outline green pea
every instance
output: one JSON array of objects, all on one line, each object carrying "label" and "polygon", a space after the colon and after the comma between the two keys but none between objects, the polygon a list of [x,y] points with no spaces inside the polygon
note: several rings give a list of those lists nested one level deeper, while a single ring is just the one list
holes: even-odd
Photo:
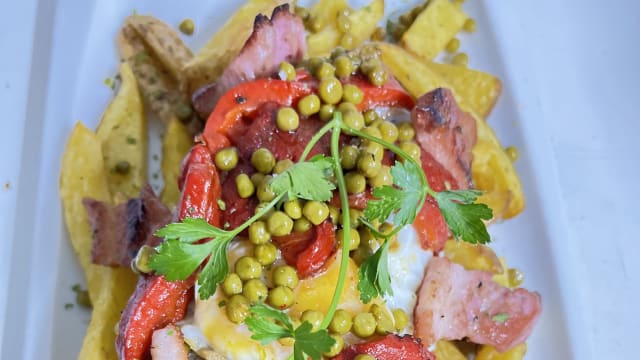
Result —
[{"label": "green pea", "polygon": [[329,206],[329,217],[332,223],[334,224],[338,224],[340,221],[340,216],[341,212],[340,208],[332,206]]},{"label": "green pea", "polygon": [[351,84],[346,84],[343,88],[343,100],[346,102],[352,103],[356,105],[360,104],[362,102],[364,95],[361,89],[355,85]]},{"label": "green pea", "polygon": [[384,155],[384,148],[381,144],[371,141],[367,140],[363,142],[362,146],[362,150],[369,153],[373,155],[373,158],[377,161],[381,161]]},{"label": "green pea", "polygon": [[248,235],[250,242],[257,245],[266,243],[270,240],[271,236],[267,229],[267,227],[264,221],[258,220],[253,223],[249,226]]},{"label": "green pea", "polygon": [[366,110],[363,115],[364,115],[365,123],[368,126],[375,121],[380,119],[380,117],[378,113],[374,110]]},{"label": "green pea", "polygon": [[235,264],[235,272],[237,273],[241,280],[246,281],[252,279],[256,279],[260,277],[262,273],[262,265],[253,257],[247,256],[243,256],[238,259]]},{"label": "green pea", "polygon": [[227,317],[233,322],[237,324],[242,323],[246,318],[249,314],[250,303],[248,299],[242,295],[233,295],[228,299],[226,307]]},{"label": "green pea", "polygon": [[335,112],[335,106],[331,104],[323,104],[320,109],[319,112],[319,116],[322,121],[326,121],[327,122],[331,120],[332,120],[334,112]]},{"label": "green pea", "polygon": [[339,46],[335,48],[334,49],[331,54],[330,58],[334,61],[334,66],[335,64],[335,60],[341,56],[347,56],[347,50]]},{"label": "green pea", "polygon": [[364,338],[368,337],[374,334],[376,327],[376,321],[374,316],[370,313],[358,313],[353,319],[352,332],[359,337]]},{"label": "green pea", "polygon": [[309,201],[304,204],[303,210],[303,214],[309,221],[315,225],[318,225],[324,221],[328,217],[329,211],[328,207],[325,203],[317,201]]},{"label": "green pea", "polygon": [[301,203],[299,199],[294,199],[296,200],[290,200],[284,203],[284,210],[287,215],[292,219],[296,220],[301,218],[302,216],[302,208]]},{"label": "green pea", "polygon": [[310,116],[318,112],[321,104],[318,96],[314,94],[304,96],[298,103],[298,112],[304,116]]},{"label": "green pea", "polygon": [[409,122],[405,122],[398,125],[398,140],[402,142],[410,141],[414,139],[415,135],[415,131],[412,124]]},{"label": "green pea", "polygon": [[467,54],[465,53],[457,53],[452,59],[452,64],[459,66],[464,67],[468,66],[469,59]]},{"label": "green pea", "polygon": [[322,62],[318,67],[315,72],[315,76],[319,79],[322,80],[334,76],[335,70],[334,66],[327,62]]},{"label": "green pea", "polygon": [[293,220],[282,211],[274,211],[269,217],[267,221],[267,227],[270,233],[274,236],[284,236],[290,234],[293,228]]},{"label": "green pea", "polygon": [[195,29],[195,25],[192,19],[184,19],[179,25],[179,29],[183,34],[188,35],[192,35]]},{"label": "green pea", "polygon": [[375,31],[374,32],[371,37],[372,40],[375,41],[384,41],[386,37],[386,29],[383,27],[376,27]]},{"label": "green pea", "polygon": [[351,329],[352,323],[352,317],[350,313],[346,310],[342,309],[337,309],[329,325],[329,330],[336,334],[343,335],[347,333]]},{"label": "green pea", "polygon": [[[352,208],[350,208],[349,211],[350,226],[357,228],[360,224],[360,218],[363,217],[363,212],[360,210]],[[340,217],[340,224],[344,225],[342,219],[342,217]]]},{"label": "green pea", "polygon": [[343,120],[346,125],[356,130],[361,130],[364,126],[364,118],[362,114],[358,111],[357,110],[355,111],[351,111],[343,112]]},{"label": "green pea", "polygon": [[376,126],[367,126],[362,129],[362,132],[373,137],[380,138],[381,140],[382,136],[380,129]]},{"label": "green pea", "polygon": [[251,279],[244,284],[242,294],[251,302],[256,303],[262,301],[266,299],[268,295],[268,289],[264,282],[258,279]]},{"label": "green pea", "polygon": [[351,111],[357,112],[358,110],[356,106],[352,103],[348,102],[341,102],[338,106],[337,110],[344,114]]},{"label": "green pea", "polygon": [[296,75],[296,71],[294,66],[288,62],[282,62],[279,64],[278,75],[281,80],[287,80],[291,81],[295,79]]},{"label": "green pea", "polygon": [[269,203],[265,202],[261,202],[256,206],[254,214],[255,213],[256,214],[263,210],[265,208],[269,208],[266,213],[262,216],[261,215],[260,220],[265,221],[273,214],[274,210],[270,205]]},{"label": "green pea", "polygon": [[273,169],[273,173],[277,174],[281,174],[282,173],[287,169],[294,164],[292,160],[288,159],[284,159],[276,162],[276,164]]},{"label": "green pea", "polygon": [[344,342],[343,337],[335,334],[331,334],[333,335],[329,335],[334,339],[334,342],[329,351],[322,354],[328,357],[334,357],[341,353],[344,347]]},{"label": "green pea", "polygon": [[380,67],[375,69],[368,73],[368,78],[371,83],[372,84],[376,86],[383,86],[388,80],[388,74],[386,70],[382,67]]},{"label": "green pea", "polygon": [[357,167],[360,172],[365,176],[369,178],[375,177],[379,172],[381,168],[381,162],[376,160],[372,154],[368,152],[364,151],[359,154],[357,162]]},{"label": "green pea", "polygon": [[382,136],[382,139],[390,143],[395,143],[398,138],[398,128],[392,122],[388,121],[383,121],[378,127]]},{"label": "green pea", "polygon": [[319,85],[318,90],[321,100],[328,104],[335,104],[339,103],[343,96],[343,87],[341,83],[337,78],[333,77],[327,77],[322,79]]},{"label": "green pea", "polygon": [[376,333],[380,335],[384,335],[388,333],[393,332],[394,328],[394,322],[392,317],[385,308],[377,304],[373,304],[370,308],[370,313],[373,314],[376,321]]},{"label": "green pea", "polygon": [[457,38],[453,38],[447,43],[446,48],[445,48],[447,52],[452,53],[454,53],[459,49],[460,45],[460,40]]},{"label": "green pea", "polygon": [[341,149],[340,154],[341,167],[346,170],[350,170],[355,168],[359,152],[356,146],[350,145],[346,145]]},{"label": "green pea", "polygon": [[276,195],[274,191],[271,189],[270,182],[271,178],[269,177],[270,178],[265,178],[261,184],[257,187],[256,194],[257,198],[262,202],[269,202],[274,199]]},{"label": "green pea", "polygon": [[296,271],[293,267],[286,265],[282,265],[275,268],[272,274],[272,282],[277,286],[285,286],[293,289],[298,285],[299,279]]},{"label": "green pea", "polygon": [[392,313],[394,319],[395,329],[398,331],[403,331],[406,327],[408,324],[409,320],[408,316],[403,310],[398,308],[393,310]]},{"label": "green pea", "polygon": [[252,183],[253,183],[254,187],[257,187],[265,180],[266,176],[267,175],[257,172],[253,174],[252,174],[250,178]]},{"label": "green pea", "polygon": [[[348,247],[349,251],[355,250],[358,247],[360,243],[360,237],[358,232],[354,228],[350,228],[349,233],[349,245]],[[340,244],[341,244],[344,238],[344,229],[341,229],[336,232],[336,238]]]},{"label": "green pea", "polygon": [[238,160],[238,154],[236,148],[224,148],[217,152],[215,156],[215,164],[217,168],[223,171],[229,171],[233,169],[237,166]]},{"label": "green pea", "polygon": [[389,222],[385,222],[379,226],[378,231],[382,234],[386,235],[390,234],[393,230],[394,229],[394,225],[393,224]]},{"label": "green pea", "polygon": [[243,286],[242,281],[239,276],[235,273],[229,273],[225,278],[222,284],[223,290],[227,296],[233,296],[231,295],[241,294]]},{"label": "green pea", "polygon": [[255,189],[254,185],[247,174],[242,173],[237,176],[235,180],[238,194],[242,198],[249,198],[254,193]]},{"label": "green pea", "polygon": [[299,125],[299,117],[297,113],[293,108],[288,107],[284,107],[279,109],[276,117],[276,123],[279,129],[283,131],[292,131],[297,129]]},{"label": "green pea", "polygon": [[284,309],[290,307],[293,303],[294,299],[294,295],[292,289],[288,287],[284,286],[277,286],[269,291],[268,298],[269,303],[276,308],[280,309]]},{"label": "green pea", "polygon": [[369,183],[373,188],[380,187],[384,185],[392,185],[393,181],[393,178],[390,172],[390,167],[386,165],[382,165],[379,173],[375,176],[369,179]]},{"label": "green pea", "polygon": [[303,217],[300,218],[295,220],[294,219],[294,224],[293,228],[294,232],[300,233],[305,232],[311,229],[313,225],[310,221]]},{"label": "green pea", "polygon": [[363,192],[366,188],[366,178],[361,174],[354,171],[346,173],[345,177],[346,187],[349,194],[354,194]]},{"label": "green pea", "polygon": [[367,354],[359,354],[354,357],[354,360],[377,360],[375,357]]},{"label": "green pea", "polygon": [[419,146],[419,145],[414,142],[402,142],[399,144],[399,148],[405,152],[412,158],[419,163],[420,162],[421,150]]},{"label": "green pea", "polygon": [[275,165],[276,161],[274,155],[268,149],[264,148],[260,148],[253,153],[251,157],[251,162],[254,167],[261,173],[266,174],[270,173]]},{"label": "green pea", "polygon": [[302,313],[301,318],[300,317],[301,322],[309,322],[312,326],[312,331],[316,331],[320,329],[319,328],[324,318],[324,314],[322,312],[315,310],[307,310]]},{"label": "green pea", "polygon": [[340,55],[335,59],[334,63],[336,68],[335,73],[337,77],[344,78],[349,77],[353,72],[353,65],[352,61],[348,57],[344,55]]},{"label": "green pea", "polygon": [[463,29],[467,32],[471,33],[476,31],[477,26],[475,20],[472,18],[468,18],[463,25]]},{"label": "green pea", "polygon": [[350,253],[351,258],[358,264],[361,264],[373,254],[373,251],[365,244],[361,242],[360,246]]},{"label": "green pea", "polygon": [[361,71],[365,74],[369,74],[370,73],[376,69],[382,67],[382,63],[381,62],[377,57],[373,57],[363,61],[360,67]]},{"label": "green pea", "polygon": [[277,254],[277,249],[275,245],[269,242],[263,244],[257,245],[254,249],[254,255],[258,262],[265,266],[272,264],[276,260]]}]

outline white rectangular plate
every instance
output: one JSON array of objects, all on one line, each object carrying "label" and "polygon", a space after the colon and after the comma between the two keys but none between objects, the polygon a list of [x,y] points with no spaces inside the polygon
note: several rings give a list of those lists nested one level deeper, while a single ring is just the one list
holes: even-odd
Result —
[{"label": "white rectangular plate", "polygon": [[[76,357],[91,313],[76,307],[67,311],[65,304],[74,302],[73,284],[83,283],[80,269],[72,253],[63,223],[57,186],[60,160],[66,138],[76,121],[80,120],[94,128],[113,93],[102,81],[116,74],[118,62],[115,36],[124,18],[135,10],[142,14],[150,13],[175,26],[184,18],[193,18],[198,28],[194,36],[184,38],[196,50],[227,19],[239,1],[177,1],[161,0],[128,2],[124,1],[84,1],[60,0],[56,2],[40,1],[37,12],[31,80],[29,84],[28,112],[25,127],[34,141],[23,145],[21,162],[32,165],[21,169],[15,214],[14,242],[10,245],[10,274],[0,352],[2,359],[71,359]],[[497,132],[503,144],[518,146],[521,156],[517,163],[527,197],[527,207],[521,217],[490,227],[498,254],[506,257],[510,265],[522,270],[526,278],[524,286],[541,293],[544,311],[529,341],[528,359],[555,359],[586,358],[577,341],[581,327],[578,304],[572,300],[570,309],[566,301],[574,291],[575,267],[562,240],[565,233],[561,210],[553,206],[558,190],[549,152],[549,145],[539,122],[535,92],[513,64],[526,58],[526,47],[513,44],[518,41],[517,19],[507,6],[474,1],[464,6],[478,23],[478,31],[471,35],[462,35],[462,49],[470,54],[470,66],[498,75],[503,81],[503,95],[489,120]],[[152,148],[151,155],[160,153]],[[159,166],[152,158],[151,165]]]}]

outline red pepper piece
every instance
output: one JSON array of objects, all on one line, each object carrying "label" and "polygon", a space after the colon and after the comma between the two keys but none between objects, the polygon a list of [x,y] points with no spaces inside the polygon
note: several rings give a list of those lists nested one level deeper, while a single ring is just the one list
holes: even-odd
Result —
[{"label": "red pepper piece", "polygon": [[357,355],[366,354],[373,356],[378,360],[435,360],[435,355],[429,352],[422,344],[420,340],[410,335],[399,336],[391,334],[377,340],[373,340],[368,342],[351,345],[346,348],[337,356],[332,359],[337,360],[353,360]]},{"label": "red pepper piece", "polygon": [[[185,315],[195,280],[195,275],[184,281],[168,281],[162,276],[143,276],[139,281],[134,295],[130,298],[119,323],[119,333],[115,343],[120,360],[133,360],[148,359],[153,331],[182,319]],[[180,220],[186,217],[197,217],[202,218],[215,225],[219,226],[220,214],[216,201],[220,196],[220,185],[217,173],[211,155],[204,145],[199,144],[194,147],[185,160],[183,170],[183,177],[180,182],[182,186],[182,197],[178,212]]]},{"label": "red pepper piece", "polygon": [[295,266],[300,277],[305,278],[319,271],[323,268],[327,261],[335,251],[336,241],[333,224],[328,220],[303,233],[293,233],[289,235],[272,238],[278,244],[285,262],[291,266]]},{"label": "red pepper piece", "polygon": [[401,88],[386,86],[376,86],[372,84],[367,80],[359,76],[351,76],[346,82],[357,86],[363,91],[363,100],[357,107],[359,111],[380,107],[403,107],[410,110],[415,106],[415,101],[408,93]]},{"label": "red pepper piece", "polygon": [[[423,248],[438,252],[443,249],[446,241],[450,235],[448,227],[441,213],[436,201],[431,196],[427,196],[426,202],[417,215],[413,225],[417,232]],[[421,155],[422,168],[432,189],[439,192],[447,189],[447,183],[450,189],[459,189],[458,184],[450,173],[438,162],[429,153],[422,150]]]}]

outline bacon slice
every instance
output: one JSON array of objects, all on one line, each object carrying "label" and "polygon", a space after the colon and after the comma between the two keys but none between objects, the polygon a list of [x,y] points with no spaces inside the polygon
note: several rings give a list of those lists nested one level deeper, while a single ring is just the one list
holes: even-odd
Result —
[{"label": "bacon slice", "polygon": [[187,360],[188,356],[184,341],[183,333],[174,325],[169,325],[164,328],[153,331],[151,346],[151,356],[153,360]]},{"label": "bacon slice", "polygon": [[402,360],[406,359],[417,360],[436,360],[435,356],[427,350],[422,344],[420,340],[410,335],[399,336],[391,334],[377,340],[351,345],[343,350],[339,355],[333,358],[335,360],[353,360],[357,355],[366,354],[373,356],[378,360]]},{"label": "bacon slice", "polygon": [[206,119],[213,110],[219,98],[228,90],[238,84],[261,77],[270,76],[276,72],[280,63],[286,61],[295,63],[301,60],[306,50],[305,30],[301,19],[290,12],[288,4],[284,4],[274,9],[271,19],[264,15],[260,14],[255,19],[253,32],[246,42],[239,55],[229,65],[222,75],[215,83],[206,85],[196,91],[192,97],[193,105],[201,118]]},{"label": "bacon slice", "polygon": [[128,267],[142,245],[157,246],[162,240],[154,236],[155,231],[170,222],[172,218],[171,211],[157,198],[150,185],[146,185],[142,190],[138,198],[130,199],[125,203],[115,206],[89,198],[83,200],[93,232],[93,240],[91,252],[92,262],[99,265]]},{"label": "bacon slice", "polygon": [[426,269],[426,273],[418,293],[418,301],[414,312],[415,334],[426,344],[433,344],[440,339],[455,340],[466,338],[475,343],[493,345],[498,351],[503,352],[525,341],[530,334],[541,311],[541,302],[539,294],[521,288],[512,290],[503,287],[492,281],[492,273],[480,271],[469,271],[445,258],[436,257],[431,259]]},{"label": "bacon slice", "polygon": [[476,142],[477,132],[474,118],[469,114],[461,110],[455,100],[451,91],[443,88],[438,88],[422,96],[417,100],[416,105],[412,112],[412,120],[416,133],[416,140],[424,150],[432,155],[434,159],[450,172],[456,180],[458,188],[463,189],[472,187],[471,168],[472,155],[471,151]]}]

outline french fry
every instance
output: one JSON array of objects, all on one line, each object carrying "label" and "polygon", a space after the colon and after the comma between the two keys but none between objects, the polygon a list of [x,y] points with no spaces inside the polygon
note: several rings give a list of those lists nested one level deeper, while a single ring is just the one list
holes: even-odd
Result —
[{"label": "french fry", "polygon": [[[351,49],[356,48],[369,39],[375,30],[378,23],[384,14],[384,0],[372,0],[369,4],[353,12],[348,16],[351,26],[349,32],[353,39]],[[309,57],[316,56],[326,56],[335,48],[340,45],[342,35],[338,29],[335,20],[318,32],[307,36],[308,54]],[[328,10],[333,12],[333,9]]]},{"label": "french fry", "polygon": [[491,346],[489,345],[482,345],[476,356],[475,360],[522,360],[527,352],[527,346],[525,342],[503,353],[500,353]]},{"label": "french fry", "polygon": [[317,25],[316,25],[319,30],[323,29],[328,26],[335,25],[338,13],[350,6],[345,0],[318,0],[309,11],[310,16]]},{"label": "french fry", "polygon": [[190,102],[188,97],[184,93],[180,91],[177,80],[163,67],[161,63],[150,50],[147,49],[143,40],[132,26],[126,22],[118,35],[117,42],[121,57],[128,63],[133,71],[141,93],[145,101],[149,106],[152,112],[156,114],[161,120],[167,123],[178,114],[185,111],[182,109],[188,108]]},{"label": "french fry", "polygon": [[292,1],[274,0],[250,0],[239,8],[225,24],[207,43],[183,69],[183,75],[186,80],[188,89],[191,93],[203,85],[213,82],[220,76],[227,66],[238,54],[253,31],[254,19],[259,14],[271,15],[274,8],[287,2],[291,5]]},{"label": "french fry", "polygon": [[401,40],[402,46],[414,53],[419,55],[424,58],[430,60],[434,58],[445,48],[447,44],[462,28],[467,17],[462,10],[460,6],[449,0],[431,0],[426,7],[417,17],[413,23],[403,35]]},{"label": "french fry", "polygon": [[445,244],[444,253],[446,257],[452,261],[461,265],[468,270],[473,270],[488,271],[497,274],[503,274],[504,270],[501,261],[490,247],[480,244],[472,244],[467,242],[455,240],[448,240]]},{"label": "french fry", "polygon": [[436,73],[443,78],[468,105],[475,113],[486,119],[497,101],[502,89],[502,83],[499,78],[486,72],[470,69],[466,67],[447,64],[436,63],[431,61],[424,62]]},{"label": "french fry", "polygon": [[181,74],[183,67],[194,57],[191,50],[183,43],[176,31],[163,22],[156,18],[151,16],[134,15],[127,18],[125,23],[130,25],[153,53],[154,57],[158,59],[163,66],[171,75],[175,79],[182,83]]},{"label": "french fry", "polygon": [[142,99],[139,92],[135,77],[128,63],[123,62],[120,67],[121,85],[117,94],[106,110],[97,129],[96,134],[102,145],[102,153],[104,157],[104,164],[110,192],[115,197],[124,199],[137,196],[147,180],[147,124]]},{"label": "french fry", "polygon": [[82,199],[88,197],[103,201],[110,202],[111,198],[103,161],[101,143],[97,136],[79,122],[74,128],[67,143],[63,157],[59,184],[66,224],[74,250],[86,277],[89,294],[93,307],[92,317],[78,359],[83,360],[95,359],[113,360],[117,358],[114,345],[115,339],[114,327],[137,281],[137,276],[128,269],[116,269],[92,264],[90,258],[92,239],[92,233]]},{"label": "french fry", "polygon": [[445,340],[439,340],[436,344],[434,353],[437,359],[448,360],[467,360],[467,358],[452,342]]},{"label": "french fry", "polygon": [[477,126],[477,142],[473,150],[472,175],[475,187],[485,192],[478,201],[486,204],[493,209],[495,219],[506,219],[514,216],[521,212],[524,207],[524,196],[520,181],[512,163],[492,130],[470,107],[449,84],[418,57],[395,45],[384,43],[376,43],[382,52],[382,60],[394,76],[407,90],[413,97],[418,97],[436,88],[443,87],[452,89],[455,96],[462,109],[468,112],[475,118]]},{"label": "french fry", "polygon": [[161,166],[164,182],[164,187],[161,196],[162,202],[171,209],[175,206],[179,199],[180,195],[180,191],[178,187],[177,180],[180,175],[182,161],[190,149],[193,144],[193,139],[190,135],[188,129],[177,118],[169,122],[162,143],[162,155]]}]

